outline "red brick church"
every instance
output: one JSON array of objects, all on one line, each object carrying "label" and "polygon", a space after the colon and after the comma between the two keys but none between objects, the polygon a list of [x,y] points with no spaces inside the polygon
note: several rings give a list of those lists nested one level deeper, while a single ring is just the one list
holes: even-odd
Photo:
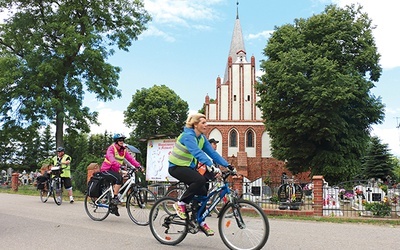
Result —
[{"label": "red brick church", "polygon": [[238,11],[236,17],[224,78],[222,79],[218,76],[216,80],[216,94],[215,99],[211,99],[208,95],[205,98],[204,111],[208,121],[209,130],[207,136],[209,138],[214,138],[219,141],[217,150],[228,162],[237,167],[239,173],[251,180],[267,176],[281,176],[282,172],[288,172],[284,167],[284,162],[274,159],[271,155],[270,138],[263,122],[261,110],[256,107],[256,103],[259,99],[255,90],[256,78],[256,68],[255,57],[251,56],[249,61],[245,48]]}]

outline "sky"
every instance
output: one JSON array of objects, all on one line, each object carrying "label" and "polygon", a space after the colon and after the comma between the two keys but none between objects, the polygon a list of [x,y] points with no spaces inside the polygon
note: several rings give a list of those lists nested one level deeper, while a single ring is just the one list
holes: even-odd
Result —
[{"label": "sky", "polygon": [[[214,99],[216,92],[216,78],[224,76],[225,69],[236,16],[237,0],[144,0],[145,7],[153,19],[148,25],[148,29],[133,43],[128,52],[118,51],[108,60],[111,64],[121,67],[119,86],[123,97],[106,103],[98,101],[89,92],[85,96],[84,105],[89,107],[92,111],[98,111],[100,126],[92,126],[92,133],[102,133],[106,130],[110,132],[121,132],[128,135],[131,130],[123,124],[123,114],[136,91],[156,85],[166,85],[187,102],[192,112],[201,108],[207,95]],[[400,122],[400,100],[399,96],[400,76],[400,51],[398,47],[400,38],[397,33],[400,16],[396,14],[400,7],[400,0],[282,0],[278,1],[262,0],[239,0],[238,10],[248,59],[254,54],[258,75],[262,74],[259,68],[260,60],[266,59],[262,52],[267,44],[267,40],[275,28],[289,23],[293,24],[296,18],[308,18],[323,11],[326,5],[336,4],[342,7],[359,1],[375,25],[374,36],[381,57],[382,75],[372,92],[375,96],[380,96],[385,106],[385,119],[382,124],[373,125],[372,134],[377,136],[388,145],[391,153],[400,157],[400,128],[396,128]]]},{"label": "sky", "polygon": [[[289,23],[293,25],[295,18],[308,18],[315,14],[320,14],[328,4],[336,4],[342,7],[357,2],[353,0],[284,0],[278,1],[256,0],[240,0],[238,7],[235,0],[145,0],[145,7],[154,19],[148,24],[148,30],[143,33],[127,52],[118,52],[110,58],[109,62],[122,68],[119,85],[122,92],[122,98],[106,103],[99,102],[92,96],[88,95],[85,99],[85,105],[98,112],[101,126],[92,126],[92,133],[102,133],[106,130],[112,132],[121,132],[129,135],[130,129],[123,124],[123,112],[127,107],[136,91],[156,85],[165,84],[189,104],[189,109],[195,111],[202,107],[206,94],[215,99],[217,76],[223,77],[230,47],[237,6],[248,57],[254,55],[256,59],[258,75],[262,74],[259,68],[259,62],[266,59],[262,52],[267,44],[267,40],[275,28]],[[399,96],[400,76],[400,51],[397,45],[400,39],[396,32],[400,18],[396,12],[400,7],[400,0],[362,0],[363,9],[369,16],[376,27],[374,37],[381,57],[382,75],[372,92],[376,96],[380,96],[385,106],[385,119],[382,124],[373,125],[372,135],[378,136],[387,145],[393,155],[400,156],[400,128],[396,128],[400,122],[400,100]]]}]

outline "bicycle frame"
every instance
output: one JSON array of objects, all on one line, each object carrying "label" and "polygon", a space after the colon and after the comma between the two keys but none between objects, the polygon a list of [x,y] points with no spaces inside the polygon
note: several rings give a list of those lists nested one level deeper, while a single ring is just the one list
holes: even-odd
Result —
[{"label": "bicycle frame", "polygon": [[[216,185],[208,194],[207,196],[196,196],[192,199],[201,203],[201,205],[197,212],[196,216],[196,220],[200,223],[204,221],[207,217],[214,209],[224,197],[227,193],[229,197],[229,202],[225,203],[221,211],[223,211],[226,206],[231,202],[231,192],[228,183],[224,181],[224,184],[220,186]],[[212,197],[217,193],[219,193],[219,194],[215,200],[207,207],[207,203],[210,199]]]},{"label": "bicycle frame", "polygon": [[[122,185],[120,189],[119,194],[121,194],[121,198],[125,198],[126,197],[128,192],[131,188],[131,187],[135,185],[135,181],[136,179],[134,174],[132,173],[127,181]],[[99,206],[100,207],[108,207],[108,205],[100,204],[98,204],[98,201],[102,199],[109,193],[110,193],[112,197],[114,194],[113,185],[110,184],[110,185],[105,192],[104,192],[96,199],[95,204]],[[135,171],[134,169],[133,171]]]}]

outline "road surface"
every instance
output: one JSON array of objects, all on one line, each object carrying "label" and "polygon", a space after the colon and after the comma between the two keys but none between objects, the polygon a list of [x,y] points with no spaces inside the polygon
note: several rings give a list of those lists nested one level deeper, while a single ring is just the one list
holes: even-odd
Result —
[{"label": "road surface", "polygon": [[[91,220],[86,214],[82,201],[77,201],[73,204],[64,203],[60,206],[56,206],[52,198],[46,203],[42,203],[39,197],[14,194],[0,193],[0,249],[78,249],[82,250],[91,249],[192,249],[222,250],[226,248],[218,234],[212,237],[206,237],[202,232],[195,235],[189,234],[185,240],[176,246],[166,246],[159,243],[153,237],[148,226],[138,226],[130,220],[125,208],[120,207],[120,217],[111,215],[103,221],[99,222]],[[400,249],[400,226],[392,226],[388,225],[380,226],[351,223],[333,223],[276,219],[269,219],[271,231],[269,239],[264,249],[294,249],[315,250],[322,249],[326,250],[349,249],[355,250],[376,249]],[[217,231],[217,219],[215,215],[206,219],[211,228]]]}]

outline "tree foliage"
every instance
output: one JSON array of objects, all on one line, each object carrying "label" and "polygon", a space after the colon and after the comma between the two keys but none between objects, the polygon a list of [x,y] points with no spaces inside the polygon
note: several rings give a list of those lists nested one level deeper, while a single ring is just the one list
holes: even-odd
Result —
[{"label": "tree foliage", "polygon": [[146,145],[145,141],[156,136],[161,136],[164,138],[175,137],[180,133],[185,123],[189,111],[187,102],[181,99],[175,92],[164,85],[159,86],[155,85],[149,89],[143,88],[137,91],[132,97],[132,100],[124,114],[124,123],[130,127],[134,127],[131,140],[134,146],[134,142],[142,139],[143,142],[138,146],[143,154],[138,156],[143,164],[146,156]]},{"label": "tree foliage", "polygon": [[388,145],[382,143],[378,137],[371,137],[371,140],[368,146],[367,152],[364,158],[364,162],[362,166],[364,171],[364,176],[369,179],[374,177],[375,179],[379,178],[384,181],[386,181],[388,176],[392,176],[389,178],[393,178],[394,163],[392,159],[393,156],[389,153]]},{"label": "tree foliage", "polygon": [[118,1],[108,0],[97,1],[77,0],[64,1],[58,0],[27,1],[21,0],[1,0],[0,5],[0,11],[11,10],[11,15],[0,27],[0,87],[2,91],[0,95],[0,120],[3,128],[13,132],[16,127],[26,127],[35,122],[54,123],[56,127],[56,142],[57,146],[63,145],[64,123],[70,130],[89,131],[89,123],[97,123],[97,113],[90,111],[88,107],[83,107],[82,103],[85,91],[95,94],[99,100],[107,101],[122,95],[117,87],[120,69],[108,63],[107,58],[113,54],[115,47],[126,51],[145,29],[150,17],[144,9],[143,1],[135,0],[122,0]]},{"label": "tree foliage", "polygon": [[262,83],[257,84],[257,91],[261,98],[258,105],[263,112],[266,127],[272,140],[272,148],[273,156],[281,160],[286,160],[288,169],[294,173],[311,170],[312,175],[321,174],[329,181],[344,180],[349,178],[361,169],[359,159],[366,147],[371,125],[381,123],[384,115],[384,106],[379,99],[369,92],[381,75],[379,57],[372,32],[372,22],[359,6],[348,6],[343,9],[331,4],[324,12],[306,19],[296,19],[294,24],[287,24],[276,28],[263,52],[267,59],[262,61],[261,68],[265,73],[261,78]]}]

